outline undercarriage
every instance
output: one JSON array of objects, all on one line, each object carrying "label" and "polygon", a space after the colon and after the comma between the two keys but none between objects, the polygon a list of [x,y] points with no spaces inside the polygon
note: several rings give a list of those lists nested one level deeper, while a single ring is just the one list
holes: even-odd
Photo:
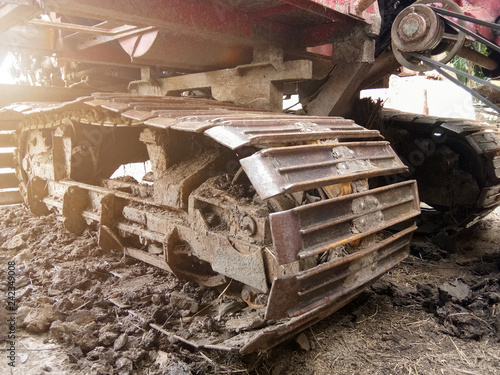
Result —
[{"label": "undercarriage", "polygon": [[[21,191],[31,210],[39,216],[54,212],[60,215],[69,231],[80,234],[88,228],[97,228],[100,248],[119,251],[205,286],[228,288],[255,309],[265,323],[264,328],[204,345],[219,345],[247,352],[268,349],[344,305],[407,256],[408,245],[415,226],[410,223],[396,233],[388,229],[420,214],[415,181],[380,185],[378,180],[406,170],[386,141],[381,140],[379,132],[364,129],[350,120],[327,117],[300,117],[245,110],[238,106],[195,99],[140,97],[100,94],[93,97],[58,106],[24,107],[19,127],[17,173],[22,180]],[[108,178],[121,165],[148,160],[152,169],[147,182],[124,178]],[[18,113],[19,107],[12,107],[7,113]]]}]

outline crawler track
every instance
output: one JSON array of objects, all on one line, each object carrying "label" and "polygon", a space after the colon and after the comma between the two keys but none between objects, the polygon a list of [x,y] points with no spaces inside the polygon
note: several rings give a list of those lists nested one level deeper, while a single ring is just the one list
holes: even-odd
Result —
[{"label": "crawler track", "polygon": [[417,179],[421,200],[443,214],[444,222],[439,224],[428,221],[424,227],[431,231],[435,231],[437,225],[443,228],[457,229],[472,225],[500,205],[500,132],[497,125],[483,123],[476,121],[416,115],[384,109],[382,134],[390,141],[398,155],[409,168],[409,173],[398,176],[398,180]]},{"label": "crawler track", "polygon": [[[234,313],[230,318],[239,320],[238,330],[228,323],[221,334],[196,342],[197,346],[224,348],[245,353],[268,349],[342,307],[407,256],[409,243],[415,227],[409,220],[420,213],[416,182],[387,183],[392,176],[407,170],[378,131],[367,130],[349,120],[329,117],[301,117],[252,111],[226,103],[186,98],[135,97],[127,95],[96,94],[70,103],[47,105],[29,104],[7,108],[1,115],[15,117],[17,124],[17,173],[23,198],[35,214],[58,213],[69,231],[80,233],[89,228],[98,230],[100,246],[106,250],[117,250],[205,286],[217,287],[247,303],[249,308]],[[109,179],[119,165],[150,160],[152,170],[151,183],[139,182],[129,178]],[[404,229],[398,231],[387,231],[397,224]],[[248,326],[242,322],[253,316]]]}]

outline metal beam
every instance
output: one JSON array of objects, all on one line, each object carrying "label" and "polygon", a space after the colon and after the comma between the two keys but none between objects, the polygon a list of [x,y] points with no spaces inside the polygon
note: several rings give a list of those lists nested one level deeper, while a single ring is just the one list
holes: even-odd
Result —
[{"label": "metal beam", "polygon": [[125,32],[133,30],[138,28],[136,26],[126,25],[110,29],[97,26],[89,26],[70,23],[56,22],[48,21],[37,19],[33,19],[28,22],[30,25],[35,26],[45,27],[55,29],[75,32],[88,34],[105,35],[111,36],[114,35],[118,35]]},{"label": "metal beam", "polygon": [[150,31],[157,30],[153,27],[147,27],[139,28],[133,27],[133,29],[128,30],[117,33],[110,34],[106,35],[102,35],[95,37],[95,36],[80,42],[77,44],[76,49],[80,51],[89,48],[106,43],[112,41],[131,36],[136,35]]},{"label": "metal beam", "polygon": [[36,15],[40,13],[40,9],[36,7],[22,5],[8,4],[0,5],[0,33],[2,33],[17,25],[23,24],[32,18]]},{"label": "metal beam", "polygon": [[27,86],[23,85],[0,84],[0,108],[16,102],[42,101],[46,101],[48,100],[57,102],[60,101],[70,101],[79,97],[88,96],[96,89],[69,88],[55,87]]},{"label": "metal beam", "polygon": [[307,27],[302,30],[302,45],[306,47],[313,47],[332,43],[334,40],[342,30],[346,30],[346,24],[342,22],[333,22],[329,23],[323,24]]},{"label": "metal beam", "polygon": [[256,19],[241,11],[223,6],[211,1],[185,0],[150,0],[146,1],[124,0],[53,0],[50,5],[59,13],[96,19],[104,19],[139,26],[152,26],[181,33],[200,35],[229,43],[238,43],[253,45],[268,41],[272,41],[287,46],[294,45],[296,38],[296,29],[292,27],[265,19]]},{"label": "metal beam", "polygon": [[361,32],[361,28],[357,28],[360,32],[351,34],[351,37],[344,40],[337,41],[334,45],[336,52],[333,63],[336,65],[332,71],[328,79],[322,84],[316,97],[308,103],[303,103],[304,109],[308,115],[326,116],[330,115],[341,116],[345,117],[349,116],[358,88],[373,64],[374,54],[375,42]]},{"label": "metal beam", "polygon": [[316,14],[337,22],[343,22],[347,24],[356,22],[362,20],[360,17],[353,17],[350,13],[352,7],[351,2],[343,0],[281,0],[284,2],[294,6],[297,8],[305,10],[308,12]]},{"label": "metal beam", "polygon": [[292,5],[288,4],[282,4],[284,5],[279,5],[274,7],[261,10],[252,12],[249,14],[254,18],[259,18],[273,16],[273,15],[285,13],[290,12],[297,9],[297,8]]},{"label": "metal beam", "polygon": [[296,61],[277,62],[279,61],[256,63],[239,66],[235,68],[174,77],[161,79],[162,93],[182,92],[187,90],[211,88],[213,97],[221,101],[229,101],[263,110],[282,111],[282,102],[283,92],[282,83],[288,81],[310,80],[312,76],[312,62],[305,60],[294,60]]}]

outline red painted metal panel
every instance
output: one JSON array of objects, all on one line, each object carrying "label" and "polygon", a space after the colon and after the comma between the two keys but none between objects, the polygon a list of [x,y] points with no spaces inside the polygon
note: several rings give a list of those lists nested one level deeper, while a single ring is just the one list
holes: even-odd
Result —
[{"label": "red painted metal panel", "polygon": [[[124,25],[132,25],[158,28],[149,34],[138,34],[130,37],[128,55],[113,43],[84,43],[92,39],[75,36],[63,39],[65,46],[54,51],[54,33],[44,43],[32,42],[8,46],[14,49],[27,50],[45,55],[56,53],[59,58],[83,62],[108,64],[120,66],[141,65],[157,65],[178,70],[189,71],[226,68],[251,62],[252,46],[268,42],[282,46],[286,52],[304,52],[306,48],[329,44],[339,32],[365,22],[358,16],[353,16],[352,10],[359,0],[261,0],[250,8],[224,5],[214,0],[51,0],[51,10],[60,15],[109,21]],[[313,19],[311,23],[300,22],[309,16]],[[123,46],[127,42],[121,38],[120,42]],[[32,28],[37,35],[39,30]]]},{"label": "red painted metal panel", "polygon": [[339,32],[345,29],[348,25],[342,22],[333,22],[329,23],[305,28],[302,31],[303,44],[308,47],[321,46],[332,42]]},{"label": "red painted metal panel", "polygon": [[256,18],[260,18],[267,17],[272,15],[279,14],[292,11],[296,9],[297,8],[292,5],[288,4],[285,4],[278,6],[253,12],[251,14],[252,17]]},{"label": "red painted metal panel", "polygon": [[[465,14],[475,18],[494,23],[500,16],[500,0],[454,0],[460,6],[461,6]],[[468,24],[468,28],[472,31],[478,33],[500,45],[500,37],[495,37],[491,30],[483,26]]]},{"label": "red painted metal panel", "polygon": [[296,7],[307,11],[316,14],[329,18],[336,21],[343,21],[349,23],[353,22],[356,20],[346,15],[349,13],[349,9],[351,1],[347,0],[283,0],[283,1]]},{"label": "red painted metal panel", "polygon": [[176,32],[199,35],[225,41],[229,43],[239,43],[254,44],[267,38],[283,42],[293,40],[295,29],[289,26],[263,19],[256,20],[248,14],[236,9],[226,7],[210,1],[188,0],[172,0],[150,1],[118,0],[54,0],[55,6],[59,12],[84,17],[109,20],[133,25],[148,26],[153,26]]}]

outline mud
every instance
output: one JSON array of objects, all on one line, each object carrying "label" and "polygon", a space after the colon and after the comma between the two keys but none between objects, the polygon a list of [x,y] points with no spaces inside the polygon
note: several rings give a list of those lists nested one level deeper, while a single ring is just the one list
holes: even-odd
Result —
[{"label": "mud", "polygon": [[19,307],[16,317],[16,368],[7,367],[7,324],[0,324],[1,373],[33,374],[337,374],[500,374],[500,286],[499,213],[495,212],[478,225],[458,235],[452,248],[440,248],[428,238],[414,238],[411,256],[400,266],[388,274],[348,306],[302,333],[295,339],[268,352],[245,356],[224,351],[195,349],[188,341],[221,333],[222,322],[236,331],[261,324],[260,315],[247,311],[247,322],[237,318],[239,311],[251,309],[243,303],[228,297],[220,290],[205,288],[177,279],[166,272],[128,258],[119,253],[105,253],[96,244],[96,232],[86,230],[79,238],[67,232],[54,216],[34,217],[22,206],[0,208],[0,262],[3,266],[0,288],[1,322],[7,320],[7,289],[5,281],[8,260],[16,261],[16,299]]}]

